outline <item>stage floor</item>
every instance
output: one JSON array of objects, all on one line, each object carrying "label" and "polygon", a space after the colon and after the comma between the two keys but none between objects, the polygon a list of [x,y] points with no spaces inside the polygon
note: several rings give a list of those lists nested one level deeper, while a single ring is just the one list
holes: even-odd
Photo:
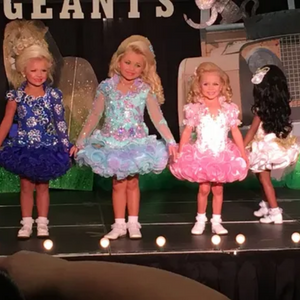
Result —
[{"label": "stage floor", "polygon": [[[224,197],[223,216],[224,225],[229,231],[228,235],[222,237],[221,243],[216,249],[211,242],[212,233],[208,222],[205,232],[202,236],[193,236],[190,232],[195,219],[196,209],[196,190],[180,190],[145,192],[141,195],[140,221],[142,226],[143,240],[131,240],[125,237],[111,242],[109,248],[103,249],[99,243],[101,237],[110,229],[110,225],[113,221],[113,213],[111,203],[111,194],[103,191],[93,192],[63,191],[51,190],[51,205],[49,214],[51,239],[54,247],[49,251],[44,249],[42,240],[37,239],[35,229],[32,239],[25,241],[19,241],[16,237],[19,226],[20,217],[19,194],[0,194],[0,256],[6,256],[21,250],[27,250],[46,253],[60,257],[81,259],[88,258],[100,259],[108,256],[174,254],[204,253],[211,254],[221,252],[235,254],[241,251],[245,252],[291,250],[297,250],[298,246],[293,243],[291,239],[292,232],[300,231],[300,190],[277,189],[278,200],[284,212],[284,225],[270,225],[260,224],[253,214],[261,198],[258,190],[238,189],[229,187],[225,189]],[[240,232],[246,236],[246,243],[241,247],[236,243],[235,238]],[[162,249],[155,244],[157,236],[165,236],[167,243]],[[211,217],[211,202],[209,202],[208,217]]]}]

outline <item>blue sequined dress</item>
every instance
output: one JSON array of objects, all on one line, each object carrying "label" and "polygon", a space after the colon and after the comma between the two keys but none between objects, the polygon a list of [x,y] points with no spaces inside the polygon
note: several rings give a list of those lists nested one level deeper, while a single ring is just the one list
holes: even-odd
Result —
[{"label": "blue sequined dress", "polygon": [[[92,110],[80,135],[77,142],[77,146],[82,149],[78,152],[76,160],[81,165],[86,165],[91,167],[94,173],[98,174],[103,177],[115,177],[119,180],[136,174],[159,173],[166,167],[168,160],[167,144],[175,142],[161,111],[156,96],[151,93],[150,86],[139,79],[135,80],[132,90],[125,94],[118,90],[119,76],[115,75],[114,77],[102,81],[98,87]],[[147,126],[144,122],[144,112],[146,106],[151,119],[165,141],[157,140],[156,135],[149,135]],[[95,129],[101,118],[104,111],[104,123],[101,130]]]},{"label": "blue sequined dress", "polygon": [[6,139],[0,149],[0,166],[11,172],[34,182],[47,182],[50,180],[55,179],[65,174],[71,166],[70,158],[68,153],[70,146],[67,131],[67,125],[64,118],[64,108],[62,98],[62,94],[60,90],[45,86],[45,92],[44,96],[35,98],[25,93],[26,82],[17,90],[12,90],[7,93],[7,97],[8,101],[15,101],[17,104],[17,112],[18,128],[17,133],[14,137]]}]

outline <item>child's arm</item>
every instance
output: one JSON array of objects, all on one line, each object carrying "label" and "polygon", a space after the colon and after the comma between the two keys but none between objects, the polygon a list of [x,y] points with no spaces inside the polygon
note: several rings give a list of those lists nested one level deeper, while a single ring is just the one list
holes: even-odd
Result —
[{"label": "child's arm", "polygon": [[175,147],[176,143],[174,138],[163,115],[159,105],[155,96],[149,94],[147,98],[147,102],[146,103],[148,112],[152,122],[161,135],[164,140],[165,140],[169,147],[169,154],[175,156],[176,152]]},{"label": "child's arm", "polygon": [[245,158],[247,158],[245,149],[242,135],[238,127],[239,126],[234,126],[232,127],[231,128],[231,133],[234,141],[240,151],[241,154],[243,158],[247,161],[249,161]]},{"label": "child's arm", "polygon": [[91,134],[98,124],[102,116],[104,110],[105,104],[104,87],[102,83],[98,86],[95,98],[93,102],[92,107],[83,127],[80,133],[76,142],[76,146],[73,146],[70,152],[70,155],[76,155],[78,151],[78,149],[81,149],[84,145],[86,141],[86,140]]},{"label": "child's arm", "polygon": [[189,142],[190,137],[193,130],[193,126],[186,125],[182,133],[179,145],[179,154],[180,154],[184,145]]},{"label": "child's arm", "polygon": [[252,123],[249,130],[248,131],[244,139],[244,145],[245,147],[250,143],[248,142],[252,141],[258,129],[261,122],[260,118],[256,115],[255,115],[253,119]]},{"label": "child's arm", "polygon": [[63,103],[63,97],[62,92],[58,89],[54,89],[54,94],[52,91],[51,95],[56,94],[54,95],[57,95],[53,97],[53,113],[54,125],[58,136],[59,142],[61,142],[63,145],[65,151],[68,152],[70,148],[70,146],[68,134],[68,129],[67,124],[65,120],[65,109]]},{"label": "child's arm", "polygon": [[1,146],[9,131],[12,125],[16,110],[17,106],[17,104],[15,101],[9,100],[7,103],[5,113],[5,115],[0,126],[0,146]]}]

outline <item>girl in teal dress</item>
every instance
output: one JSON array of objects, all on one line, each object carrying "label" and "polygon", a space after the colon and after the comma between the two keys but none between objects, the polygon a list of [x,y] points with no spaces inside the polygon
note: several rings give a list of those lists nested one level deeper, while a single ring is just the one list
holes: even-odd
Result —
[{"label": "girl in teal dress", "polygon": [[[71,152],[77,154],[76,159],[80,165],[87,165],[91,167],[94,173],[104,177],[113,177],[113,206],[115,218],[115,222],[112,226],[112,231],[105,236],[111,240],[126,235],[128,229],[130,238],[141,238],[140,226],[138,219],[140,197],[139,184],[139,174],[146,174],[151,172],[159,173],[164,170],[168,162],[169,155],[176,155],[176,144],[160,109],[160,105],[164,102],[163,90],[160,79],[157,74],[155,57],[151,43],[143,36],[132,36],[122,42],[111,61],[109,73],[110,78],[102,81],[98,87],[91,112],[76,143]],[[156,135],[150,135],[144,120],[144,112],[146,106],[152,121],[165,141],[157,140]],[[101,130],[95,129],[104,113],[104,123]],[[126,206],[129,214],[127,225],[125,221]]]}]

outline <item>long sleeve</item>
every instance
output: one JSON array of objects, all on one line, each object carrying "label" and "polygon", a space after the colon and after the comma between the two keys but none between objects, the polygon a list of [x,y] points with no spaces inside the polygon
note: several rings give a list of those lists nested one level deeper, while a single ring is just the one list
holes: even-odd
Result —
[{"label": "long sleeve", "polygon": [[59,142],[63,144],[65,151],[69,151],[70,145],[69,141],[67,124],[65,120],[65,111],[63,103],[63,96],[61,91],[57,89],[53,89],[51,93],[51,94],[53,101],[53,114],[54,126],[55,126],[58,137]]},{"label": "long sleeve", "polygon": [[164,140],[169,144],[174,144],[176,143],[173,136],[163,115],[159,105],[155,96],[149,93],[147,99],[147,104],[146,102],[148,112],[152,122]]},{"label": "long sleeve", "polygon": [[103,84],[101,83],[98,87],[97,89],[95,98],[93,102],[92,108],[86,120],[82,130],[77,140],[76,145],[76,146],[80,148],[83,147],[86,142],[86,140],[91,134],[94,130],[98,124],[102,116],[104,110],[105,102],[105,97],[103,88]]}]

